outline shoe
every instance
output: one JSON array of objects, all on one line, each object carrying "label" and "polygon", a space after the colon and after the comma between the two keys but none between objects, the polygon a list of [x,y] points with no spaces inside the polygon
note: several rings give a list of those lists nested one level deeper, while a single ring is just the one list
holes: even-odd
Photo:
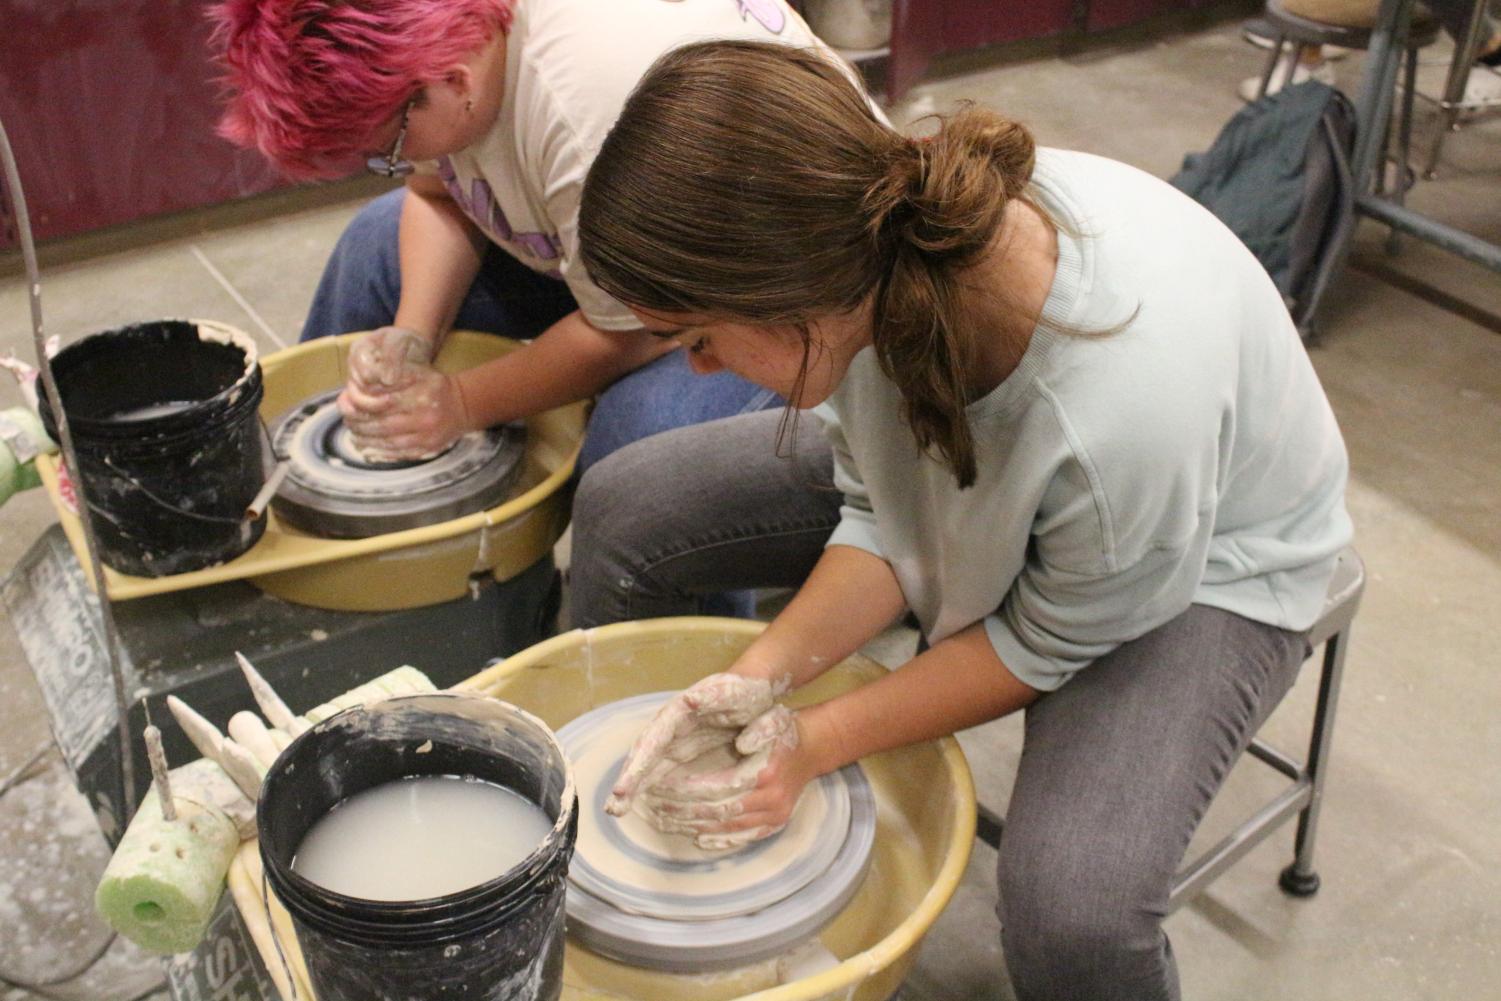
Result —
[{"label": "shoe", "polygon": [[1464,105],[1485,107],[1501,104],[1501,74],[1484,66],[1478,66],[1469,73],[1462,101]]},{"label": "shoe", "polygon": [[[1266,92],[1268,96],[1278,92],[1289,84],[1289,74],[1293,85],[1315,80],[1333,86],[1335,80],[1333,68],[1326,61],[1310,66],[1299,61],[1283,58],[1274,69]],[[1255,100],[1260,86],[1261,74],[1242,80],[1236,90],[1243,101],[1250,102]]]},{"label": "shoe", "polygon": [[[1244,22],[1241,29],[1242,38],[1251,45],[1270,51],[1275,43],[1276,33],[1270,24],[1262,18],[1251,18]],[[1343,46],[1326,45],[1321,48],[1321,57],[1325,60],[1337,60],[1345,58],[1354,50]]]}]

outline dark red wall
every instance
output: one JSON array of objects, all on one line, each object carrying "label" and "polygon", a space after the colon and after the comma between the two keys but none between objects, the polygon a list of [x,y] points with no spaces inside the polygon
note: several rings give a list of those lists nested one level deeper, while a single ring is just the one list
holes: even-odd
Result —
[{"label": "dark red wall", "polygon": [[1081,30],[1090,32],[1122,27],[1170,10],[1203,7],[1212,0],[893,0],[893,33],[887,78],[888,93],[896,98],[921,78],[930,60],[937,55],[996,44]]},{"label": "dark red wall", "polygon": [[[257,153],[238,151],[213,133],[218,113],[214,72],[207,60],[202,0],[0,0],[0,115],[14,148],[37,240],[84,232],[165,212],[201,206],[260,192],[284,183]],[[0,249],[17,245],[8,197],[0,208]]]}]

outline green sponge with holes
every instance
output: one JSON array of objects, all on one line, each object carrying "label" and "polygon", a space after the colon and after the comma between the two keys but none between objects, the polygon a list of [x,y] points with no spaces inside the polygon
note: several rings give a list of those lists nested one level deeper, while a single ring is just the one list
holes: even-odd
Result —
[{"label": "green sponge with holes", "polygon": [[118,932],[147,950],[162,953],[191,951],[201,940],[224,886],[225,875],[241,840],[235,823],[218,808],[173,795],[178,817],[173,821],[164,820],[154,784],[143,800],[105,870],[95,896],[96,909]]}]

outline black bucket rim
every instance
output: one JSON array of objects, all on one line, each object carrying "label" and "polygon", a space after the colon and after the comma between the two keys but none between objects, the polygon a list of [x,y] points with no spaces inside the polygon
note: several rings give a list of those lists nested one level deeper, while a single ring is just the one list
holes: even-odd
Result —
[{"label": "black bucket rim", "polygon": [[[67,412],[68,423],[74,434],[104,440],[131,440],[140,436],[146,424],[155,432],[153,443],[166,444],[180,437],[189,437],[238,420],[247,408],[258,408],[265,389],[258,348],[248,333],[215,321],[175,318],[163,318],[133,322],[91,333],[62,348],[48,360],[65,410],[65,379],[77,369],[93,360],[91,356],[107,350],[124,338],[149,336],[151,330],[170,330],[185,338],[189,332],[200,342],[238,350],[246,360],[240,376],[212,396],[192,402],[168,415],[141,422],[121,421]],[[39,415],[47,432],[57,438],[52,401],[43,382],[37,381]],[[228,332],[224,341],[203,340],[204,329]]]},{"label": "black bucket rim", "polygon": [[[420,925],[426,942],[440,942],[459,937],[524,905],[534,896],[551,892],[565,877],[578,832],[578,800],[572,764],[553,730],[533,713],[504,700],[483,694],[442,691],[399,696],[366,706],[353,706],[316,723],[285,748],[277,761],[289,761],[295,746],[311,737],[348,724],[350,714],[371,712],[395,703],[449,700],[498,707],[529,724],[549,744],[563,768],[563,784],[559,793],[558,814],[547,834],[527,856],[494,878],[448,894],[409,901],[382,901],[342,894],[305,878],[290,867],[269,857],[278,847],[260,808],[275,777],[286,776],[274,763],[265,777],[257,807],[257,831],[263,876],[284,908],[295,918],[322,932],[374,945],[401,946],[409,930]],[[378,926],[349,912],[357,910],[378,915],[383,923]],[[461,908],[451,916],[433,918],[433,912]],[[488,904],[465,908],[464,904],[493,897]]]}]

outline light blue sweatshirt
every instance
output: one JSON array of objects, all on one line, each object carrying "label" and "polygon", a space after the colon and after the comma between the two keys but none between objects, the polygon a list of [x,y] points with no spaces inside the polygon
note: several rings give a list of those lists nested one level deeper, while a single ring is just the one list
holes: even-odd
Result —
[{"label": "light blue sweatshirt", "polygon": [[[1040,150],[1031,193],[1060,225],[1057,271],[1039,325],[1016,371],[967,409],[977,445],[978,481],[964,491],[940,460],[921,452],[901,416],[900,397],[869,348],[858,354],[836,392],[817,412],[834,447],[837,485],[846,495],[841,521],[828,543],[866,550],[888,561],[931,643],[982,620],[999,658],[1019,680],[1040,690],[1054,690],[1090,662],[1200,603],[1292,630],[1306,630],[1318,616],[1336,555],[1353,534],[1343,501],[1348,462],[1336,421],[1281,298],[1257,260],[1209,212],[1162,181],[1121,163],[1072,151]],[[1120,330],[1092,338],[1064,330],[1106,331],[1123,323]]]}]

